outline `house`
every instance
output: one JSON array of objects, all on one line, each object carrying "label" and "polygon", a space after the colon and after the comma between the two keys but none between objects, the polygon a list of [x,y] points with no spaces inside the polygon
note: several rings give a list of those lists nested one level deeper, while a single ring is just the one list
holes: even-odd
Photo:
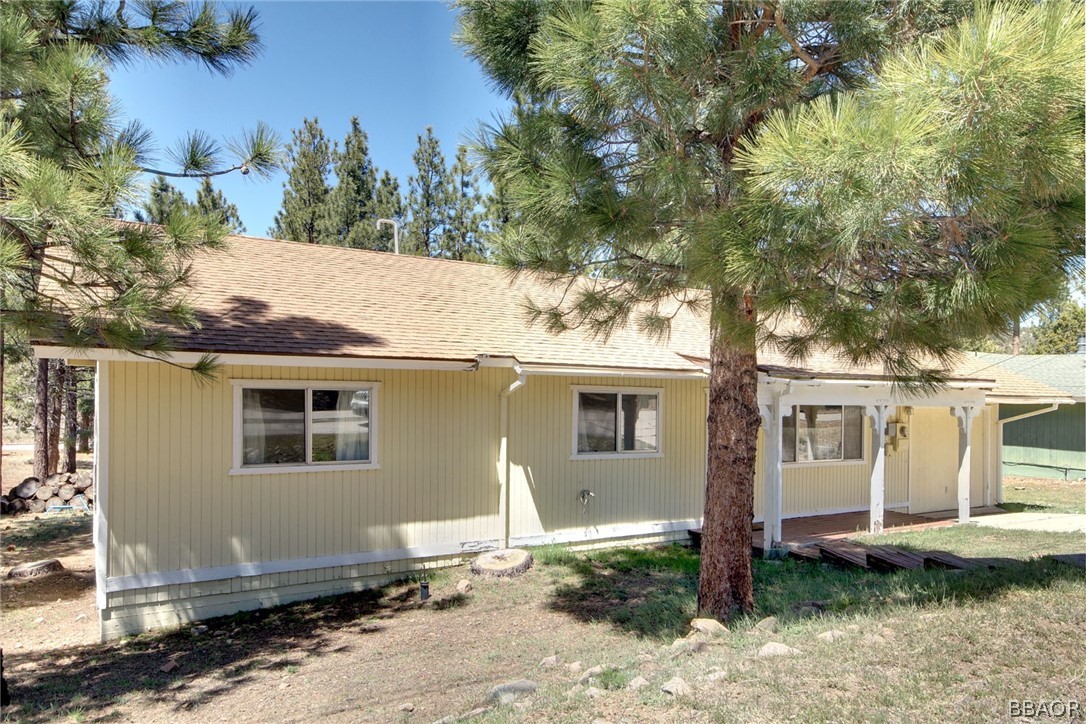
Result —
[{"label": "house", "polygon": [[1074,479],[1086,478],[1086,338],[1079,337],[1078,353],[1058,355],[1014,355],[973,353],[971,357],[990,368],[1000,368],[1045,384],[1063,393],[1074,402],[1056,407],[1035,404],[1004,405],[999,408],[1004,472],[1013,475]]},{"label": "house", "polygon": [[[192,300],[203,327],[176,335],[171,359],[158,361],[112,349],[70,350],[38,343],[35,354],[95,364],[97,369],[96,528],[97,597],[103,638],[374,585],[422,567],[453,563],[486,549],[557,542],[594,544],[679,540],[700,523],[705,479],[708,335],[706,321],[686,312],[678,314],[668,343],[656,343],[633,328],[619,329],[606,343],[572,332],[556,336],[526,325],[522,305],[562,292],[492,266],[236,236],[224,251],[194,262]],[[872,529],[879,531],[886,508],[919,512],[955,508],[967,520],[970,506],[999,500],[998,420],[1001,403],[1046,404],[1065,399],[1061,393],[997,367],[975,374],[967,359],[944,390],[928,398],[899,400],[890,381],[874,370],[845,367],[831,355],[814,358],[800,369],[764,353],[758,392],[766,431],[760,443],[755,508],[769,546],[779,542],[782,517],[869,509]],[[222,364],[213,382],[200,381],[182,367],[210,351]]]}]

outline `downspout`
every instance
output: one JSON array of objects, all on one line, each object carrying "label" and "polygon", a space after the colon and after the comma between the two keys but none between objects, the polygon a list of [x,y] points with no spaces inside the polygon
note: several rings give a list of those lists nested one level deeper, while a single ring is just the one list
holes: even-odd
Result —
[{"label": "downspout", "polygon": [[511,465],[509,457],[509,397],[526,383],[526,374],[519,365],[514,364],[513,368],[517,375],[517,379],[511,383],[509,387],[500,393],[500,423],[499,473],[501,477],[503,517],[503,525],[502,548],[508,548],[510,544],[511,524]]},{"label": "downspout", "polygon": [[1048,407],[1024,413],[1004,419],[997,420],[997,447],[998,451],[997,464],[996,487],[996,495],[994,503],[998,505],[1003,502],[1003,446],[1004,424],[1056,411],[1061,403],[1052,403]]}]

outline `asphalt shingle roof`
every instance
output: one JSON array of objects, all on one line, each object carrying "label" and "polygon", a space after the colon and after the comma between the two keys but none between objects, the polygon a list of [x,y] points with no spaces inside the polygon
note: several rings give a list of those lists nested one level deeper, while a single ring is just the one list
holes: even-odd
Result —
[{"label": "asphalt shingle roof", "polygon": [[976,360],[978,372],[982,374],[996,368],[1009,371],[1020,376],[1039,382],[1061,391],[1079,402],[1086,402],[1086,354],[1042,355],[1016,355],[984,353],[969,353],[968,357]]}]

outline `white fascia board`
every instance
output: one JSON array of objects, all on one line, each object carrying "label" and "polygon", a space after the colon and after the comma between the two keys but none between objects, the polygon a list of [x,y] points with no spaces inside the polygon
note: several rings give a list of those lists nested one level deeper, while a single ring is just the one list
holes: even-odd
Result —
[{"label": "white fascia board", "polygon": [[[436,370],[443,371],[472,371],[479,365],[473,360],[441,360],[290,355],[273,355],[226,353],[211,353],[220,365],[292,366],[318,368]],[[190,352],[174,352],[158,357],[153,355],[145,356],[114,349],[84,348],[67,348],[56,346],[37,345],[33,348],[36,359],[57,359],[74,358],[101,361],[134,362],[164,362],[178,364],[194,364],[204,357],[204,353]]]},{"label": "white fascia board", "polygon": [[991,394],[987,396],[987,401],[994,404],[1017,404],[1040,405],[1055,406],[1070,405],[1077,404],[1073,398],[1038,398],[1006,396],[995,394]]},{"label": "white fascia board", "polygon": [[668,379],[703,379],[708,375],[700,369],[672,370],[641,368],[583,367],[572,366],[543,365],[520,363],[524,374],[533,375],[610,377],[623,378]]}]

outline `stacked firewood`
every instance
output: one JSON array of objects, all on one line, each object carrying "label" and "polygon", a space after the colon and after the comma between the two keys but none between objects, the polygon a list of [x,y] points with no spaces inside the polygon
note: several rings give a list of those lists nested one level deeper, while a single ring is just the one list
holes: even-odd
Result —
[{"label": "stacked firewood", "polygon": [[48,476],[44,482],[35,477],[28,477],[8,492],[6,496],[0,496],[0,514],[14,514],[23,512],[38,513],[45,512],[54,507],[72,506],[78,509],[93,507],[95,492],[93,481],[93,475],[89,472],[59,473]]}]

